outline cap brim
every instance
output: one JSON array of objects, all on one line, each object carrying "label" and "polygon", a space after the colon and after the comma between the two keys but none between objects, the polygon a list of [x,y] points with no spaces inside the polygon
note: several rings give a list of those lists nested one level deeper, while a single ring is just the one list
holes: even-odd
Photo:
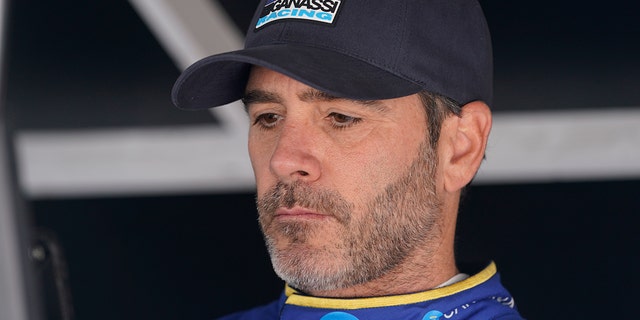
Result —
[{"label": "cap brim", "polygon": [[407,79],[402,78],[382,68],[347,55],[328,50],[314,47],[286,44],[250,48],[207,57],[195,63],[183,72],[174,85],[172,92],[172,98],[175,105],[183,109],[201,109],[224,105],[239,99],[243,96],[251,65],[262,66],[281,73],[317,89],[339,97],[361,100],[375,100],[395,98],[416,93],[421,90],[421,86]]}]

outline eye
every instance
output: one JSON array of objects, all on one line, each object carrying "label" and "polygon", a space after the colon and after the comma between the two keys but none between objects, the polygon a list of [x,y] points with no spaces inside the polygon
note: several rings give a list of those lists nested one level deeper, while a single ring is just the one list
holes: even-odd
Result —
[{"label": "eye", "polygon": [[351,126],[354,125],[362,120],[361,118],[354,117],[334,112],[331,112],[328,117],[331,121],[333,126],[337,128],[346,128]]},{"label": "eye", "polygon": [[282,119],[282,116],[279,115],[274,113],[265,113],[257,116],[256,117],[254,121],[254,125],[257,125],[263,128],[267,129],[275,127],[278,121]]}]

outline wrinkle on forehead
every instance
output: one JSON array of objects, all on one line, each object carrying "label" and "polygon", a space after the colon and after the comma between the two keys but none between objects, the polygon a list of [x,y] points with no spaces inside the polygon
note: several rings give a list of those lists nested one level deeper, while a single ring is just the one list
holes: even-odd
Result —
[{"label": "wrinkle on forehead", "polygon": [[387,106],[380,100],[358,100],[339,97],[328,93],[323,91],[312,88],[308,88],[297,95],[301,101],[306,102],[325,101],[323,102],[340,101],[348,101],[360,105],[372,108],[378,111],[387,111]]},{"label": "wrinkle on forehead", "polygon": [[[263,67],[253,67],[251,76],[270,74],[287,79],[302,85],[299,92],[293,92],[300,101],[305,103],[322,102],[336,102],[343,101],[363,106],[377,112],[383,112],[388,111],[389,105],[382,100],[363,100],[351,99],[335,95],[309,86],[285,75]],[[283,104],[285,99],[284,95],[289,92],[278,92],[278,90],[288,90],[281,86],[270,89],[252,87],[248,85],[247,90],[242,99],[246,108],[253,103],[272,103]],[[282,83],[281,78],[276,82]]]},{"label": "wrinkle on forehead", "polygon": [[242,98],[242,100],[245,105],[249,105],[255,103],[281,103],[283,99],[280,95],[274,92],[258,89],[253,89],[246,92]]}]

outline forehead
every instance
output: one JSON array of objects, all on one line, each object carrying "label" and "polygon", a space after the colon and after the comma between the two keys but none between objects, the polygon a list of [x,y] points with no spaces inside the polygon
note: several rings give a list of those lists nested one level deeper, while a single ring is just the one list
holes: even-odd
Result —
[{"label": "forehead", "polygon": [[398,106],[404,108],[410,108],[414,105],[419,105],[421,111],[425,111],[422,105],[422,101],[417,94],[392,99],[376,100],[356,100],[339,97],[312,87],[285,75],[267,68],[258,66],[253,66],[251,70],[245,91],[243,101],[248,102],[281,102],[285,95],[292,95],[300,101],[310,103],[319,101],[323,102],[342,101],[346,101],[372,109],[381,112],[388,111],[388,108]]}]

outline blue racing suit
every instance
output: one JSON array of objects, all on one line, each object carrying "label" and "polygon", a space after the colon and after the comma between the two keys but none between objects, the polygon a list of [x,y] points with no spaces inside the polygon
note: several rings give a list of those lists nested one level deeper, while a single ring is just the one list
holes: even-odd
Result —
[{"label": "blue racing suit", "polygon": [[222,318],[220,320],[340,320],[411,320],[443,320],[448,319],[459,320],[466,319],[487,320],[491,319],[500,320],[512,320],[523,319],[517,311],[513,297],[502,285],[494,262],[478,273],[466,279],[448,286],[417,293],[402,295],[352,299],[343,299],[321,298],[304,295],[287,286],[279,299],[269,304],[246,311],[235,313]]}]

